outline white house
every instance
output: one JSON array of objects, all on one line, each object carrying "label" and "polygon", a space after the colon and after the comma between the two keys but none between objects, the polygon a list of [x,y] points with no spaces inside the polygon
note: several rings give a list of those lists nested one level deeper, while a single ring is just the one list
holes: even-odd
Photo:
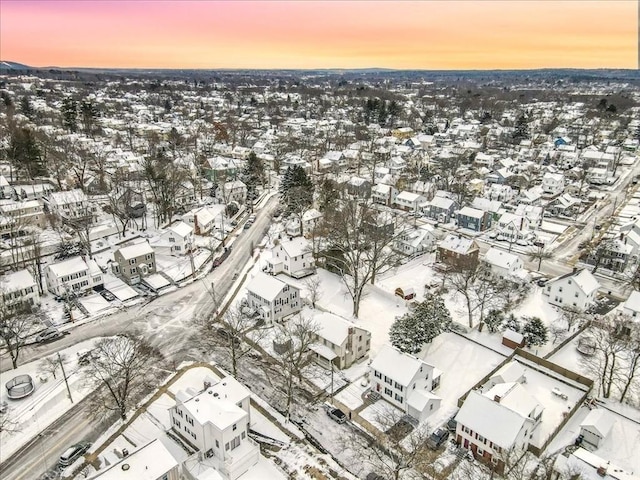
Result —
[{"label": "white house", "polygon": [[441,372],[422,360],[405,353],[389,345],[384,344],[369,366],[369,378],[371,382],[371,389],[380,394],[383,399],[419,421],[426,419],[429,415],[440,407],[441,399],[431,392],[440,385]]},{"label": "white house", "polygon": [[429,225],[423,225],[415,228],[408,227],[395,237],[393,241],[393,246],[394,250],[411,257],[420,255],[433,250],[437,240],[433,228]]},{"label": "white house", "polygon": [[555,472],[563,476],[559,478],[577,478],[587,480],[637,480],[639,475],[628,469],[624,469],[620,466],[613,463],[609,460],[602,458],[583,448],[578,448],[566,457],[563,455],[557,455],[556,460],[553,467]]},{"label": "white house", "polygon": [[38,287],[32,275],[26,268],[15,272],[11,272],[4,274],[0,280],[0,293],[4,307],[10,310],[19,306],[33,307],[40,304],[40,299]]},{"label": "white house", "polygon": [[50,193],[44,200],[46,207],[50,213],[64,219],[72,219],[89,218],[94,222],[97,217],[97,208],[95,204],[91,203],[83,191],[79,189],[64,191]]},{"label": "white house", "polygon": [[152,440],[148,443],[134,450],[113,463],[109,464],[87,478],[91,480],[179,480],[182,478],[180,470],[180,464],[172,454],[158,438]]},{"label": "white house", "polygon": [[545,173],[542,179],[542,188],[543,196],[548,197],[554,197],[559,195],[563,193],[565,185],[564,179],[564,175],[557,173]]},{"label": "white house", "polygon": [[599,448],[600,444],[610,433],[616,420],[610,413],[603,409],[594,409],[589,412],[580,425],[580,433],[583,437],[582,446],[590,450],[594,450]]},{"label": "white house", "polygon": [[169,409],[172,431],[198,450],[207,461],[227,480],[235,480],[259,461],[259,446],[249,437],[250,419],[250,391],[232,377],[228,376],[216,382],[211,379],[205,380],[205,389],[198,393],[179,391],[176,395],[176,405]]},{"label": "white house", "polygon": [[258,272],[249,282],[247,286],[247,301],[249,307],[259,313],[260,317],[267,323],[278,321],[288,316],[299,312],[302,307],[299,290],[297,287],[286,283],[273,276]]},{"label": "white house", "polygon": [[359,327],[345,319],[328,312],[318,312],[312,318],[319,328],[316,334],[316,343],[310,347],[313,352],[315,362],[327,367],[332,363],[339,369],[349,368],[356,362],[367,356],[370,349],[371,337],[371,332]]},{"label": "white house", "polygon": [[503,279],[510,278],[508,279],[516,278],[518,274],[524,267],[523,263],[519,256],[493,247],[491,247],[485,254],[483,261],[490,266],[492,273],[497,277]]},{"label": "white house", "polygon": [[592,305],[596,298],[600,285],[593,275],[587,269],[581,269],[555,278],[548,281],[542,293],[547,296],[549,303],[560,307],[571,308],[575,308],[582,311],[586,310]]},{"label": "white house", "polygon": [[398,192],[396,188],[390,185],[379,183],[373,186],[371,190],[371,194],[372,200],[376,203],[388,206],[391,206],[395,203]]},{"label": "white house", "polygon": [[426,198],[421,195],[411,192],[407,191],[403,191],[396,196],[395,203],[396,206],[403,209],[407,211],[416,212],[420,211],[424,203],[426,203]]},{"label": "white house", "polygon": [[289,240],[284,239],[277,245],[271,248],[272,258],[267,260],[266,272],[275,275],[283,273],[294,278],[301,278],[314,273],[315,269],[315,263],[310,243],[305,237],[297,237]]},{"label": "white house", "polygon": [[193,228],[187,223],[180,221],[170,226],[156,238],[151,243],[158,253],[177,255],[183,255],[192,250],[194,243],[194,239]]},{"label": "white house", "polygon": [[477,390],[471,390],[455,418],[457,423],[456,430],[456,443],[464,448],[472,451],[475,457],[494,464],[497,471],[501,472],[505,465],[499,454],[513,448],[523,451],[527,449],[531,433],[539,422],[542,412],[540,405],[519,383],[512,383],[497,384],[484,394]]},{"label": "white house", "polygon": [[216,225],[216,221],[222,224],[225,206],[223,205],[212,205],[193,209],[182,216],[182,220],[193,228],[196,235],[209,235]]},{"label": "white house", "polygon": [[640,291],[635,290],[637,291],[633,291],[623,305],[623,312],[624,314],[636,319],[636,321],[640,321]]},{"label": "white house", "polygon": [[82,257],[77,256],[54,264],[47,265],[44,271],[47,288],[49,292],[57,296],[63,297],[70,294],[81,295],[94,288],[104,284],[102,272],[93,259],[86,262]]},{"label": "white house", "polygon": [[216,196],[222,203],[227,204],[235,202],[241,205],[246,204],[247,192],[247,186],[242,181],[236,180],[234,181],[225,182],[221,187],[216,190]]},{"label": "white house", "polygon": [[507,241],[512,242],[516,242],[517,240],[521,240],[530,235],[529,228],[530,223],[528,217],[513,214],[509,212],[502,214],[498,222],[498,230],[500,235]]}]

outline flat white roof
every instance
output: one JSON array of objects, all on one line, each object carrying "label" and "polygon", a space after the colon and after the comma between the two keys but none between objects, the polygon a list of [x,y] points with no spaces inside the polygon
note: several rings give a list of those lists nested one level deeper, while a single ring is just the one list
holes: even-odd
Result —
[{"label": "flat white roof", "polygon": [[178,467],[178,463],[171,453],[162,443],[159,439],[154,439],[149,443],[132,452],[127,456],[115,463],[99,471],[89,479],[112,480],[128,479],[137,480],[157,480],[170,471]]}]

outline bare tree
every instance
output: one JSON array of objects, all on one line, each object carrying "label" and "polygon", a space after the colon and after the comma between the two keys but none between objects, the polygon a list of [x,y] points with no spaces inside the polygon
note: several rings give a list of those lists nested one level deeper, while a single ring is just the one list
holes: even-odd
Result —
[{"label": "bare tree", "polygon": [[309,350],[312,344],[316,342],[319,326],[311,319],[298,314],[286,322],[275,326],[274,345],[274,358],[279,367],[277,371],[282,385],[285,398],[285,410],[288,418],[291,413],[291,408],[294,402],[294,390],[297,384],[302,386],[304,379],[304,372],[313,361]]},{"label": "bare tree", "polygon": [[323,227],[326,240],[326,249],[319,254],[325,259],[327,267],[341,273],[343,281],[352,300],[353,310],[353,315],[357,317],[366,284],[375,280],[376,275],[394,266],[397,262],[397,254],[390,247],[394,238],[392,223],[386,224],[379,224],[378,212],[370,200],[353,199],[349,198],[341,202],[335,210],[325,212],[323,220]]},{"label": "bare tree", "polygon": [[12,412],[12,407],[6,406],[0,410],[0,434],[4,433],[9,435],[20,432],[20,428],[18,422],[13,419]]},{"label": "bare tree", "polygon": [[586,314],[582,311],[578,309],[571,306],[562,308],[561,314],[567,325],[567,333],[571,330],[573,326],[577,324],[582,320],[586,318]]},{"label": "bare tree", "polygon": [[0,293],[0,343],[6,350],[11,360],[13,369],[17,368],[21,350],[27,343],[27,337],[36,327],[39,323],[39,318],[38,313],[33,313],[27,305],[13,305],[7,304],[3,296]]},{"label": "bare tree", "polygon": [[533,262],[536,261],[538,262],[537,271],[540,271],[541,265],[543,261],[551,259],[553,255],[551,251],[547,249],[543,243],[541,243],[529,249],[528,255],[528,259]]},{"label": "bare tree", "polygon": [[460,268],[455,268],[447,272],[443,275],[444,283],[454,290],[457,293],[463,296],[465,303],[468,317],[469,327],[473,329],[474,299],[473,291],[472,289],[477,279],[478,268],[477,265],[470,265]]},{"label": "bare tree", "polygon": [[200,328],[201,340],[207,347],[215,346],[223,350],[231,363],[231,371],[234,376],[238,375],[240,361],[246,355],[255,349],[256,345],[264,335],[265,329],[260,328],[260,323],[257,318],[250,316],[247,312],[243,311],[243,307],[239,305],[226,310],[223,315],[214,315]]},{"label": "bare tree", "polygon": [[117,412],[121,419],[125,420],[128,412],[150,386],[150,382],[154,379],[152,373],[154,366],[161,357],[159,353],[140,337],[132,334],[124,334],[103,339],[96,343],[94,350],[95,358],[86,367],[84,371],[85,380],[91,385],[97,388],[92,397],[97,409]]},{"label": "bare tree", "polygon": [[[342,440],[344,448],[353,451],[355,457],[366,464],[368,469],[380,475],[386,479],[398,480],[402,478],[440,478],[434,464],[438,453],[429,449],[426,443],[429,436],[428,424],[422,423],[414,430],[407,422],[402,420],[402,415],[399,411],[389,410],[375,416],[375,421],[381,429],[367,435],[351,430],[349,434]],[[405,477],[408,472],[414,473],[413,477]]]},{"label": "bare tree", "polygon": [[176,199],[182,188],[182,183],[186,180],[187,176],[183,168],[161,154],[154,156],[147,156],[143,162],[143,172],[152,194],[154,200],[156,225],[160,225],[170,221],[177,209]]},{"label": "bare tree", "polygon": [[321,283],[319,277],[315,275],[305,280],[304,284],[308,292],[308,298],[312,305],[312,309],[316,307],[316,303],[320,298],[322,294]]},{"label": "bare tree", "polygon": [[56,355],[52,355],[44,358],[40,361],[39,366],[40,369],[52,375],[55,380],[58,369],[62,368],[61,362],[66,362],[66,356],[60,354],[60,358]]}]

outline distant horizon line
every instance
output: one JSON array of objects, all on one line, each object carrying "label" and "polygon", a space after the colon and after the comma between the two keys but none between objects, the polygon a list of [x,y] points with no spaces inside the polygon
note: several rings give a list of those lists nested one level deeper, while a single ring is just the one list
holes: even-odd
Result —
[{"label": "distant horizon line", "polygon": [[180,71],[180,70],[201,71],[322,71],[391,71],[395,72],[412,71],[451,72],[460,72],[464,71],[471,72],[529,71],[552,70],[599,71],[616,70],[640,72],[637,68],[621,67],[556,67],[505,68],[402,68],[380,67],[265,67],[149,67],[93,66],[58,66],[54,65],[40,66],[29,65],[17,61],[0,59],[0,63],[14,64],[33,70],[51,69],[70,70],[128,70],[132,71],[149,70]]}]

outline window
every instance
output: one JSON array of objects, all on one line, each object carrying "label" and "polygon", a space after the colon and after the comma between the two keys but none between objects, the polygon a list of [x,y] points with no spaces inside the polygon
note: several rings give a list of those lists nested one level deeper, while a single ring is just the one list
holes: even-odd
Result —
[{"label": "window", "polygon": [[574,298],[578,298],[579,295],[577,291],[574,296],[576,297]]},{"label": "window", "polygon": [[480,448],[477,449],[477,454],[481,456],[484,454],[484,450]]},{"label": "window", "polygon": [[244,440],[246,436],[246,433],[243,431],[241,434],[241,438]]},{"label": "window", "polygon": [[376,378],[380,378],[380,379],[382,378],[382,374],[380,372],[376,371],[374,371],[374,375]]},{"label": "window", "polygon": [[237,430],[237,425],[235,424],[233,424],[232,430],[235,431]]},{"label": "window", "polygon": [[558,291],[561,292],[563,291],[563,288],[561,287],[559,287]]},{"label": "window", "polygon": [[169,242],[171,243],[175,243],[175,238],[173,237],[169,237]]},{"label": "window", "polygon": [[228,441],[225,445],[225,451],[228,451],[229,449],[229,445]]},{"label": "window", "polygon": [[215,443],[216,448],[219,448],[219,442],[216,438]]},{"label": "window", "polygon": [[130,265],[134,265],[136,263],[136,259],[134,258],[135,259],[130,259],[129,262]]},{"label": "window", "polygon": [[403,396],[396,394],[395,395],[395,400],[399,402],[399,403],[403,403]]},{"label": "window", "polygon": [[394,387],[400,391],[402,392],[403,390],[403,386],[398,383],[399,382],[394,382]]},{"label": "window", "polygon": [[132,267],[131,270],[131,274],[135,274],[137,271],[138,270],[134,267]]},{"label": "window", "polygon": [[385,387],[384,391],[385,395],[388,395],[386,396],[392,397],[392,393],[393,393],[391,389]]}]

